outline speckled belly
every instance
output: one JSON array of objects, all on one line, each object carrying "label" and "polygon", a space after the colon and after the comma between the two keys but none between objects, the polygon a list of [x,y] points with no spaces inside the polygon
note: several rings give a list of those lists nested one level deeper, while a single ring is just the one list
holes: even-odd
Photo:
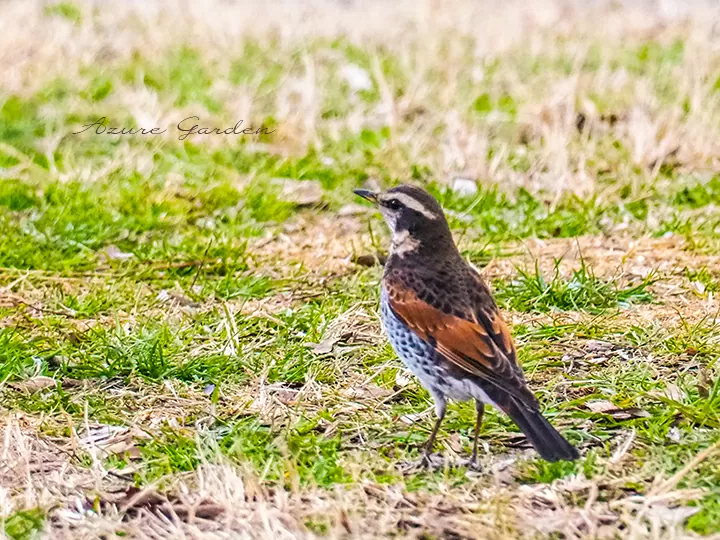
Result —
[{"label": "speckled belly", "polygon": [[438,362],[435,358],[436,352],[433,348],[410,330],[391,310],[385,289],[381,287],[381,317],[390,342],[397,355],[414,375],[419,379],[421,383],[434,397],[440,396],[459,401],[463,401],[474,398],[489,404],[495,405],[480,387],[469,379],[459,380],[446,373],[443,360]]}]

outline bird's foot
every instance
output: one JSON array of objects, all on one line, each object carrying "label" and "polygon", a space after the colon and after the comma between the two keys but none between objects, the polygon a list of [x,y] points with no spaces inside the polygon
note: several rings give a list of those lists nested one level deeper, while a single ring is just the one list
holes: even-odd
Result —
[{"label": "bird's foot", "polygon": [[476,456],[471,456],[470,458],[464,459],[458,461],[458,467],[465,467],[470,470],[475,471],[481,471],[482,467],[479,462]]},{"label": "bird's foot", "polygon": [[426,470],[434,471],[443,468],[445,465],[445,460],[441,454],[432,454],[424,453],[419,459],[413,460],[404,460],[400,462],[399,467],[402,473],[409,474],[419,472]]}]

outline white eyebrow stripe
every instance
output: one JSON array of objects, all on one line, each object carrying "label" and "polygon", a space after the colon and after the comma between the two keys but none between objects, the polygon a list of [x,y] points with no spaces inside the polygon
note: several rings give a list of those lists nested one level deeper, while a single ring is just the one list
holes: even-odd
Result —
[{"label": "white eyebrow stripe", "polygon": [[396,199],[406,206],[420,213],[429,219],[436,220],[440,217],[431,211],[416,199],[404,193],[396,192],[385,194],[382,199],[383,201],[387,200]]}]

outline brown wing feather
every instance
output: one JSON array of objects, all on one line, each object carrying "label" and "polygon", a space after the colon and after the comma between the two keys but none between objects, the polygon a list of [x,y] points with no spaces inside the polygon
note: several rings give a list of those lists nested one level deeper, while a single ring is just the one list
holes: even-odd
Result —
[{"label": "brown wing feather", "polygon": [[516,363],[514,346],[510,331],[495,307],[490,320],[483,324],[483,317],[474,312],[468,313],[466,318],[446,313],[424,301],[412,290],[405,287],[403,283],[390,279],[385,279],[385,287],[388,294],[390,306],[396,315],[426,342],[432,343],[445,358],[470,374],[483,378],[516,397],[526,404],[534,405],[536,401],[535,397],[526,387],[522,373]]}]

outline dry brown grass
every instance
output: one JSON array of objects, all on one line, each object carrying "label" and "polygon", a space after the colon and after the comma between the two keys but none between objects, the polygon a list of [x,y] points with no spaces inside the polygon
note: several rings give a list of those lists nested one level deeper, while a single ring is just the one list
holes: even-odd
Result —
[{"label": "dry brown grass", "polygon": [[[366,484],[327,490],[299,488],[288,491],[268,489],[255,474],[222,461],[202,464],[195,472],[177,476],[166,488],[168,495],[160,495],[152,485],[139,490],[95,459],[92,467],[77,467],[71,458],[79,448],[89,449],[90,455],[99,456],[109,448],[105,440],[78,436],[53,440],[37,432],[36,420],[17,413],[3,417],[2,480],[3,516],[8,516],[16,509],[31,506],[52,507],[63,501],[44,531],[50,538],[97,538],[120,530],[134,538],[310,538],[302,523],[317,516],[330,517],[334,525],[328,532],[330,538],[379,538],[403,532],[409,536],[433,534],[442,537],[479,538],[530,538],[547,533],[561,534],[567,538],[615,538],[621,529],[625,538],[696,538],[681,528],[689,509],[677,505],[697,497],[697,492],[676,489],[684,471],[673,478],[656,481],[647,495],[620,495],[628,477],[606,477],[600,485],[579,475],[542,485],[514,487],[508,480],[507,470],[514,460],[497,460],[489,469],[490,480],[474,477],[460,490],[448,486],[446,494],[407,493],[401,487]],[[598,500],[598,489],[617,490],[620,496],[610,502]],[[621,463],[627,447],[621,445],[612,460]],[[698,462],[719,449],[717,444],[696,458]],[[94,501],[87,495],[96,492]],[[689,470],[698,463],[688,463]]]}]

